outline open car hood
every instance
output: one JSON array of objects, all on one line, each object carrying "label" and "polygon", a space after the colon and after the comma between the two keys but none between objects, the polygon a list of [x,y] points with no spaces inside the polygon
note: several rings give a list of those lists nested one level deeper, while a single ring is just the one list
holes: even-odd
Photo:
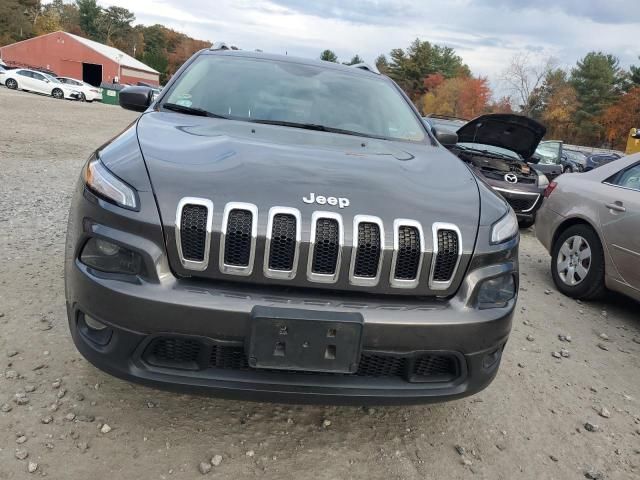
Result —
[{"label": "open car hood", "polygon": [[479,117],[467,123],[458,130],[458,142],[484,144],[504,148],[519,153],[526,161],[533,155],[538,145],[546,133],[546,128],[534,120],[524,116],[511,114],[487,114]]}]

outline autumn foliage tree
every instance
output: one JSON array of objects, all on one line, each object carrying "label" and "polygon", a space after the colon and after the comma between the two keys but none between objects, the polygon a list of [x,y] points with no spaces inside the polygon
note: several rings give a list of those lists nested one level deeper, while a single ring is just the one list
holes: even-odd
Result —
[{"label": "autumn foliage tree", "polygon": [[624,150],[626,143],[628,134],[631,128],[640,128],[640,87],[634,87],[618,99],[620,100],[607,108],[602,114],[600,118],[600,122],[604,129],[606,141],[614,148]]},{"label": "autumn foliage tree", "polygon": [[[491,91],[487,79],[482,77],[456,77],[444,80],[438,85],[429,91],[422,97],[421,104],[422,109],[425,114],[431,114],[446,115],[471,119],[486,112],[491,98]],[[425,78],[425,83],[429,83]]]}]

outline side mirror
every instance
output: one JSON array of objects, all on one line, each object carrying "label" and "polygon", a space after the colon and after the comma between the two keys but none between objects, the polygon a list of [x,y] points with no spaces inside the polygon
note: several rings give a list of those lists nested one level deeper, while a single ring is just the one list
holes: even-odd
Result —
[{"label": "side mirror", "polygon": [[443,131],[436,128],[435,131],[435,136],[439,143],[446,147],[450,147],[455,146],[458,142],[458,136],[456,133]]},{"label": "side mirror", "polygon": [[153,90],[149,87],[137,86],[129,86],[131,87],[126,87],[119,92],[119,103],[122,108],[140,112],[145,111],[151,103]]},{"label": "side mirror", "polygon": [[528,163],[534,164],[538,164],[541,160],[541,156],[537,155],[539,154],[534,154],[529,158]]}]

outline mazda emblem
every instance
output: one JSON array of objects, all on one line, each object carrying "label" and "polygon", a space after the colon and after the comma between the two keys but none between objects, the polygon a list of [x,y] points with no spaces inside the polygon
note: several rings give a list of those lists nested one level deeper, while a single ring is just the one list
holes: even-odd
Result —
[{"label": "mazda emblem", "polygon": [[505,174],[504,179],[504,180],[509,183],[514,184],[518,182],[518,179],[516,175],[512,173]]}]

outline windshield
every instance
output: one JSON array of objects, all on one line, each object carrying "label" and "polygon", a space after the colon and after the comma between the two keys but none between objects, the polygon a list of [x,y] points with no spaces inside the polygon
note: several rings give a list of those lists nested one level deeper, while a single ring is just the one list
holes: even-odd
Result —
[{"label": "windshield", "polygon": [[212,115],[247,121],[277,123],[283,122],[291,126],[314,126],[379,138],[419,142],[425,139],[424,129],[406,101],[392,85],[377,75],[363,75],[344,72],[335,69],[289,62],[227,56],[200,55],[180,77],[164,100],[163,105],[174,104],[204,111]]},{"label": "windshield", "polygon": [[495,146],[477,143],[467,142],[461,142],[457,144],[458,147],[467,148],[486,151],[500,155],[510,157],[517,160],[522,160],[522,157],[516,153],[510,150],[503,148]]}]

